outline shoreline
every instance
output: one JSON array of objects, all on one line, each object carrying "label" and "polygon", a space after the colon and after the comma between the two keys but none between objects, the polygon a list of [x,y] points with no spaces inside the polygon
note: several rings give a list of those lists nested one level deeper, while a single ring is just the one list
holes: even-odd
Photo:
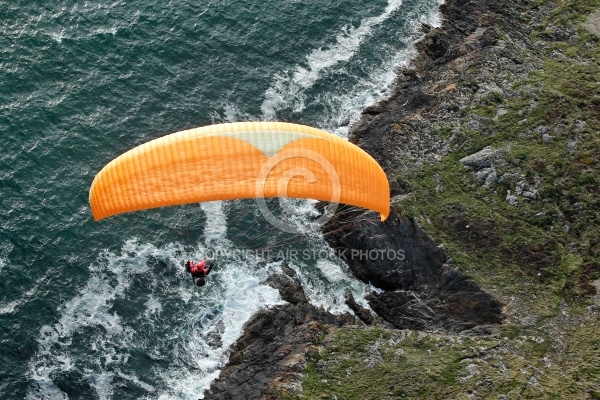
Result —
[{"label": "shoreline", "polygon": [[[258,398],[266,391],[277,392],[281,390],[294,392],[300,388],[304,369],[310,358],[311,348],[317,344],[316,337],[330,333],[330,326],[375,325],[393,329],[395,325],[359,306],[350,295],[345,302],[356,315],[334,316],[307,303],[302,287],[292,271],[288,270],[281,275],[275,276],[271,283],[290,304],[262,311],[256,314],[246,323],[243,334],[232,347],[229,361],[204,395],[214,399],[256,398],[247,396],[251,393]],[[439,51],[440,42],[438,38],[442,37],[450,30],[457,29],[450,19],[457,18],[457,0],[446,0],[440,7],[441,25],[437,28],[422,24],[423,35],[413,43],[416,52],[408,67],[398,71],[395,81],[389,89],[390,95],[362,111],[360,119],[350,128],[348,138],[372,155],[386,170],[384,153],[371,152],[359,138],[369,130],[369,125],[374,116],[392,112],[393,107],[406,90],[404,83],[420,79],[419,75],[432,66],[429,51]],[[392,224],[395,228],[399,224],[403,230],[418,231],[417,235],[412,235],[410,245],[419,246],[435,255],[433,262],[440,273],[446,268],[447,255],[439,251],[436,243],[424,232],[405,219]],[[466,284],[467,290],[484,297],[485,302],[494,303],[496,314],[490,319],[493,324],[500,324],[501,305],[485,294],[475,285],[463,276],[459,275],[453,278]],[[374,278],[358,271],[351,266],[352,273],[359,279],[369,282]],[[416,257],[426,257],[417,263],[417,267],[424,263],[433,261],[421,252]],[[487,333],[495,329],[484,320],[482,332]],[[467,323],[469,329],[476,328],[479,324]],[[275,329],[266,329],[265,324],[275,325]],[[264,328],[270,333],[266,336],[261,332]],[[294,321],[294,328],[290,327],[290,320]],[[283,348],[283,352],[276,351]]]},{"label": "shoreline", "polygon": [[582,4],[566,0],[555,3],[510,0],[506,2],[448,0],[440,8],[443,23],[439,28],[423,27],[425,36],[416,42],[417,54],[410,67],[400,71],[388,98],[364,110],[361,119],[353,126],[348,139],[369,153],[382,165],[390,180],[392,212],[385,224],[362,210],[334,217],[322,230],[329,231],[344,225],[344,218],[363,218],[370,223],[324,236],[334,250],[402,249],[407,258],[402,262],[347,262],[354,276],[383,290],[366,296],[375,315],[359,306],[350,294],[345,301],[355,315],[333,316],[308,304],[293,270],[270,277],[270,283],[289,304],[258,313],[245,325],[244,334],[232,348],[230,360],[208,392],[213,399],[364,398],[367,387],[372,398],[443,398],[458,397],[487,398],[600,397],[598,338],[600,319],[599,209],[594,195],[599,189],[600,150],[598,111],[600,91],[588,78],[600,75],[597,33],[585,31],[580,22],[600,7],[600,3]]}]

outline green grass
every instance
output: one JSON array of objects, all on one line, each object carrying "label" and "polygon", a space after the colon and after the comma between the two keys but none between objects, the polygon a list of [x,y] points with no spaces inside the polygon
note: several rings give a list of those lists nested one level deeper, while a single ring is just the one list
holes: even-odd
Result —
[{"label": "green grass", "polygon": [[[378,399],[416,397],[427,398],[445,398],[458,388],[457,376],[463,368],[461,361],[464,357],[461,352],[466,346],[455,347],[448,339],[441,336],[421,335],[415,332],[405,331],[392,335],[391,331],[378,328],[352,328],[339,331],[333,343],[325,352],[315,355],[315,361],[307,370],[308,375],[304,382],[304,388],[301,394],[287,397],[291,399],[306,399],[331,398],[334,394],[338,399],[361,400],[367,398]],[[326,363],[327,367],[321,371],[314,366]],[[469,344],[472,339],[466,339]]]},{"label": "green grass", "polygon": [[[307,369],[301,392],[273,397],[291,399],[334,399],[467,398],[474,393],[481,398],[497,399],[500,394],[508,398],[600,399],[600,323],[598,305],[592,305],[595,292],[592,282],[600,278],[600,78],[600,39],[585,31],[580,25],[592,11],[600,8],[600,0],[539,0],[535,6],[551,7],[550,12],[531,37],[541,40],[565,27],[576,27],[579,39],[576,43],[549,40],[547,54],[558,50],[565,58],[542,57],[540,68],[525,78],[514,77],[513,88],[521,90],[521,98],[511,98],[495,93],[473,102],[460,120],[431,132],[437,138],[450,141],[451,152],[437,163],[426,163],[410,171],[398,171],[397,178],[413,190],[402,203],[405,214],[413,218],[447,250],[456,267],[508,303],[509,318],[497,336],[470,338],[377,328],[345,328],[338,331],[335,339],[319,347]],[[477,182],[474,172],[462,165],[460,159],[487,146],[501,150],[503,162],[496,165],[497,175],[505,178],[486,188]],[[508,189],[514,193],[518,180],[538,189],[539,197],[535,200],[520,199],[516,208],[505,201]],[[458,91],[477,92],[482,84],[468,71],[458,84]],[[464,129],[470,114],[487,118],[485,132]],[[495,119],[499,106],[508,112]],[[530,21],[532,16],[520,14],[519,19]],[[531,322],[525,324],[524,316],[532,317]]]},{"label": "green grass", "polygon": [[[593,292],[583,270],[600,255],[600,206],[597,195],[600,191],[600,105],[594,100],[600,97],[600,52],[597,38],[581,30],[578,44],[559,42],[551,43],[552,48],[578,57],[578,61],[568,62],[545,58],[541,70],[532,73],[527,80],[514,83],[515,88],[534,87],[534,92],[516,100],[505,100],[495,92],[473,105],[467,113],[489,118],[494,116],[499,104],[509,112],[496,120],[489,120],[495,136],[464,129],[453,139],[456,150],[437,164],[430,164],[406,174],[404,170],[398,178],[408,181],[414,194],[403,204],[406,214],[413,217],[449,251],[458,266],[486,287],[499,288],[500,293],[510,296],[521,292],[532,293],[545,292],[548,296],[538,296],[537,311],[544,315],[552,315],[561,299],[586,302],[583,298]],[[529,184],[537,187],[541,199],[529,201],[522,198],[517,208],[504,202],[508,190],[515,191],[515,182],[507,180],[495,184],[490,188],[481,188],[475,179],[475,175],[460,164],[459,159],[486,146],[502,149],[505,164],[497,168],[499,176],[506,173],[518,174]],[[587,2],[569,2],[563,1],[550,15],[549,24],[581,19],[577,13],[586,13],[595,8]],[[552,138],[548,141],[543,140],[538,127],[543,127]],[[479,85],[468,77],[463,84],[470,89]],[[527,110],[533,100],[538,107]],[[586,122],[579,128],[577,120]]]},{"label": "green grass", "polygon": [[504,335],[506,328],[501,337],[460,337],[422,333],[411,331],[391,331],[379,328],[346,328],[338,331],[335,341],[315,352],[313,362],[306,368],[302,392],[275,397],[289,400],[310,399],[337,399],[360,400],[367,398],[381,399],[422,398],[426,399],[465,398],[474,393],[483,398],[496,398],[501,394],[510,399],[525,398],[588,398],[600,390],[600,366],[596,363],[600,358],[600,348],[598,336],[593,334],[598,328],[597,324],[583,326],[576,331],[575,338],[564,357],[558,360],[547,357],[549,342],[537,336]]}]

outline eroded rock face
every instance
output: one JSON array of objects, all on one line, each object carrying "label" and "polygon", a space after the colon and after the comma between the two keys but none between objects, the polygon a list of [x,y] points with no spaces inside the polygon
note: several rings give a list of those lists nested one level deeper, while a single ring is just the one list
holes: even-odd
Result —
[{"label": "eroded rock face", "polygon": [[283,273],[270,275],[265,282],[267,284],[278,290],[282,299],[292,304],[306,303],[308,301],[305,294],[300,281],[294,270],[287,265],[283,265],[282,268]]},{"label": "eroded rock face", "polygon": [[333,315],[321,308],[317,308],[309,304],[299,279],[294,270],[284,263],[281,273],[276,273],[267,278],[266,282],[278,290],[282,298],[290,303],[263,311],[251,319],[244,328],[244,335],[236,342],[227,365],[221,372],[219,379],[212,384],[207,394],[209,399],[259,399],[267,390],[280,391],[294,391],[299,389],[307,362],[309,361],[315,344],[319,343],[330,327],[348,325],[361,324],[359,320],[349,314]]},{"label": "eroded rock face", "polygon": [[[478,326],[485,326],[485,331],[489,331],[502,322],[502,304],[480,288],[477,284],[450,266],[448,254],[440,247],[412,220],[393,211],[387,221],[381,224],[374,214],[358,211],[354,213],[345,213],[343,217],[353,220],[363,217],[364,223],[326,237],[331,246],[339,250],[354,275],[363,281],[386,290],[380,294],[371,294],[368,299],[373,311],[397,328],[439,330],[458,332],[472,329]],[[338,215],[324,229],[334,231],[345,224]]]},{"label": "eroded rock face", "polygon": [[328,331],[329,327],[360,323],[351,315],[333,315],[306,302],[297,304],[288,304],[263,311],[253,318],[245,327],[243,336],[236,342],[227,365],[221,372],[218,380],[214,381],[206,394],[207,398],[228,400],[247,399],[259,399],[270,389],[275,391],[284,390],[293,391],[299,389],[307,362],[309,361],[314,347]]}]

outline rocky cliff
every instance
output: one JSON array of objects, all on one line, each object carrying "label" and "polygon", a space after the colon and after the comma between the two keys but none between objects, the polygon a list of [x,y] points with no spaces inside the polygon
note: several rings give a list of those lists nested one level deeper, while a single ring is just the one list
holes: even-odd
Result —
[{"label": "rocky cliff", "polygon": [[367,298],[375,314],[361,308],[349,295],[346,302],[356,315],[333,316],[308,304],[297,279],[290,268],[270,280],[290,304],[256,314],[231,352],[230,361],[208,393],[208,398],[336,398],[345,399],[417,397],[446,398],[468,397],[521,398],[559,397],[596,398],[600,395],[600,346],[598,312],[600,209],[597,198],[600,147],[598,113],[599,38],[594,34],[594,12],[600,2],[560,1],[556,2],[448,0],[441,8],[445,22],[438,28],[423,26],[424,37],[415,44],[419,52],[411,68],[401,71],[392,97],[366,110],[349,138],[376,158],[391,179],[392,214],[384,224],[373,215],[356,209],[336,216],[322,229],[332,248],[402,252],[402,257],[381,257],[374,261],[348,256],[345,260],[356,277],[383,290]]}]

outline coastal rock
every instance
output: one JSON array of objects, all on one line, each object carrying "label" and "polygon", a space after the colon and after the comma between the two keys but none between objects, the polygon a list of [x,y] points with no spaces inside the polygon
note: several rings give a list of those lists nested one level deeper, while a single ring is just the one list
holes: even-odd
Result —
[{"label": "coastal rock", "polygon": [[[398,216],[394,211],[384,224],[378,222],[378,217],[370,213],[357,212],[345,212],[344,217],[336,216],[325,226],[326,230],[341,229],[339,234],[330,235],[326,237],[331,246],[337,249],[356,277],[377,287],[387,290],[394,290],[398,288],[409,289],[417,289],[422,282],[429,281],[426,277],[432,274],[433,270],[444,264],[447,258],[446,253],[434,243],[432,239],[416,225],[412,219]],[[364,223],[347,230],[343,229],[345,219],[352,220],[362,219]]]},{"label": "coastal rock", "polygon": [[502,150],[494,149],[489,146],[475,153],[465,157],[460,160],[460,163],[469,168],[474,170],[477,180],[482,187],[490,188],[495,183],[500,180],[496,168],[497,165],[501,165],[505,163],[505,161],[501,159]]},{"label": "coastal rock", "polygon": [[[446,137],[433,134],[439,127],[450,126],[469,108],[474,95],[496,102],[507,96],[516,96],[508,80],[490,83],[488,79],[456,85],[464,80],[465,67],[476,67],[483,51],[507,51],[499,39],[508,32],[517,36],[522,34],[509,27],[499,28],[500,22],[509,18],[506,5],[491,1],[473,2],[449,0],[440,7],[445,19],[442,27],[430,30],[416,45],[419,54],[409,69],[404,69],[392,96],[364,114],[350,132],[349,139],[373,156],[390,175],[398,176],[402,170],[410,170],[424,162],[437,162],[448,150],[453,137],[462,133],[460,127],[443,130],[452,134]],[[356,277],[385,291],[368,295],[369,304],[378,315],[398,328],[411,327],[417,329],[480,333],[494,331],[503,320],[503,304],[487,293],[465,275],[451,268],[449,255],[411,219],[403,214],[402,200],[410,194],[410,187],[403,191],[391,184],[393,201],[392,214],[383,224],[373,214],[357,212],[334,217],[324,228],[325,232],[337,231],[325,236],[331,246],[341,252],[374,255],[379,251],[380,257],[345,257],[346,262]],[[490,186],[500,179],[495,168],[504,163],[501,150],[487,146],[462,159],[462,163],[477,173],[481,183]],[[467,128],[493,134],[491,118],[473,115]],[[515,52],[510,57],[515,60],[506,68],[534,69]],[[343,230],[345,218],[364,221],[362,225],[353,224],[352,229]],[[459,145],[466,150],[469,145],[468,135]],[[440,107],[445,101],[453,106]]]},{"label": "coastal rock", "polygon": [[372,313],[368,310],[356,302],[351,292],[347,291],[345,294],[345,303],[356,315],[361,321],[367,325],[371,325],[374,321],[374,317]]},{"label": "coastal rock", "polygon": [[335,315],[306,303],[287,304],[259,312],[245,326],[243,335],[232,348],[228,363],[221,371],[218,379],[213,382],[205,395],[212,400],[234,400],[259,399],[269,390],[281,390],[292,391],[299,390],[305,367],[311,356],[314,345],[320,342],[321,338],[328,333],[328,328],[357,324],[357,320],[349,314]]},{"label": "coastal rock", "polygon": [[573,122],[573,126],[575,131],[578,132],[582,131],[585,126],[586,126],[586,122],[578,119],[575,119]]},{"label": "coastal rock", "polygon": [[600,37],[600,10],[598,10],[593,13],[589,15],[584,24],[584,27],[592,33],[599,37]]},{"label": "coastal rock", "polygon": [[476,170],[480,170],[484,168],[491,168],[495,160],[499,157],[500,151],[492,148],[490,145],[477,152],[465,157],[460,160],[461,163],[466,166],[472,168]]},{"label": "coastal rock", "polygon": [[536,200],[539,196],[538,190],[534,188],[534,187],[523,180],[520,181],[516,183],[515,194],[518,195],[525,197],[528,200]]},{"label": "coastal rock", "polygon": [[[383,224],[371,213],[346,213],[343,218],[362,219],[365,223],[339,234],[326,236],[330,245],[346,256],[344,259],[356,277],[385,290],[382,294],[371,293],[367,298],[371,307],[377,314],[397,328],[402,329],[407,328],[458,332],[474,328],[479,325],[497,325],[503,321],[502,304],[480,288],[476,283],[448,265],[449,257],[412,219],[399,215],[394,210]],[[344,221],[337,215],[328,224],[327,230],[343,228]]]},{"label": "coastal rock", "polygon": [[560,123],[555,126],[554,131],[556,133],[562,133],[568,130],[568,126],[564,124]]},{"label": "coastal rock", "polygon": [[481,170],[476,173],[476,177],[478,181],[482,186],[489,187],[498,180],[498,178],[496,170],[493,166],[489,168],[485,168]]},{"label": "coastal rock", "polygon": [[269,276],[265,282],[267,284],[278,290],[282,299],[292,304],[305,303],[308,301],[299,279],[295,271],[285,264],[282,267],[282,273],[277,273]]},{"label": "coastal rock", "polygon": [[442,35],[435,35],[429,42],[426,47],[426,53],[434,60],[439,58],[445,55],[449,48],[449,41]]},{"label": "coastal rock", "polygon": [[505,200],[507,203],[513,206],[517,206],[518,204],[518,198],[517,196],[512,194],[510,190],[507,190],[507,194]]}]

